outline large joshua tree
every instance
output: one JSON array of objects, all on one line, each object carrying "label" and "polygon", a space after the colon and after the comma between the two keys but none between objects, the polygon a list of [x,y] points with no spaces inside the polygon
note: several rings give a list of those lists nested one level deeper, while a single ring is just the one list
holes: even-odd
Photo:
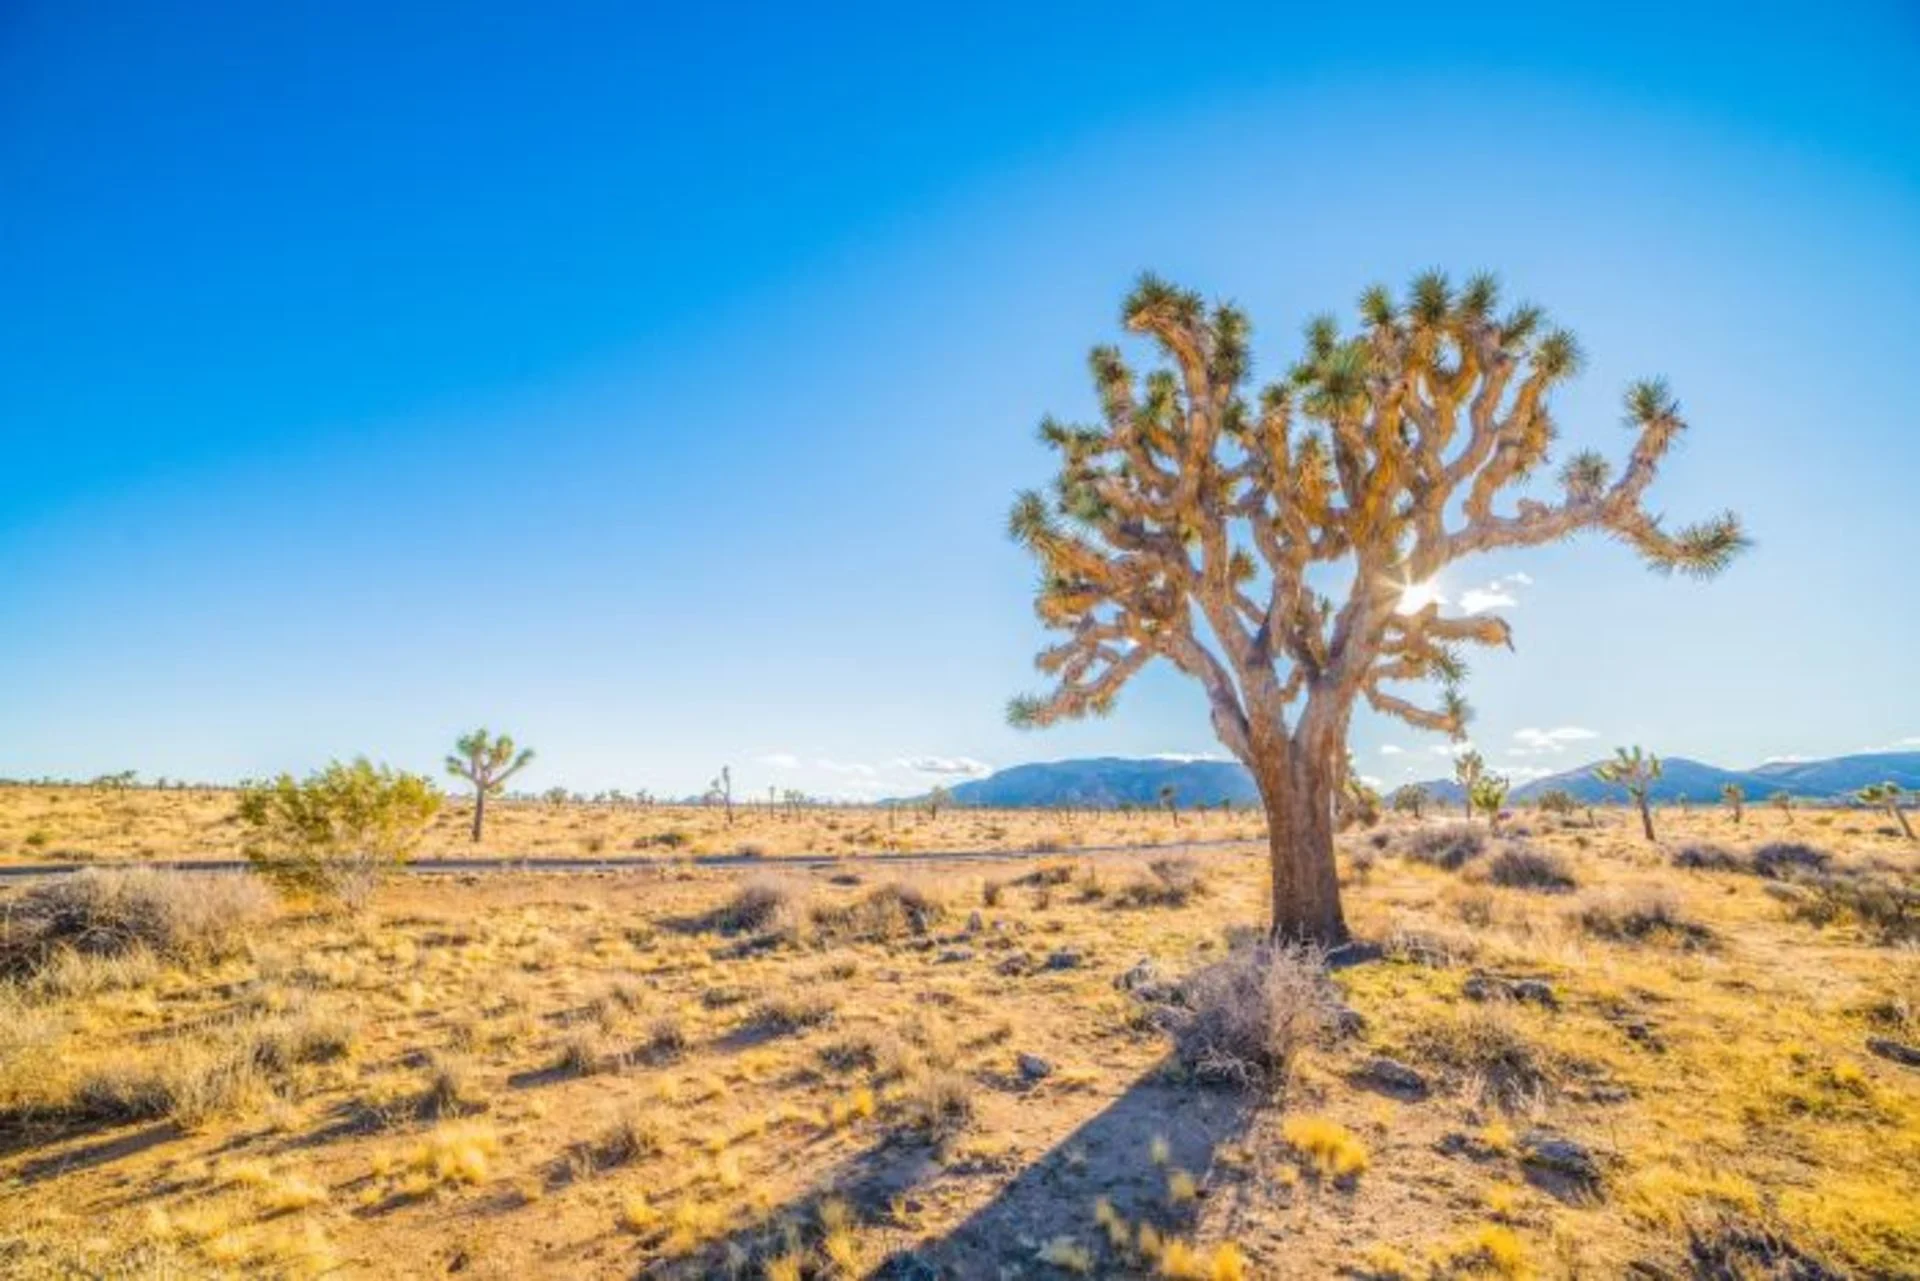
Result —
[{"label": "large joshua tree", "polygon": [[[1011,702],[1010,720],[1030,727],[1110,709],[1124,684],[1150,662],[1162,658],[1203,685],[1220,742],[1251,770],[1269,826],[1272,933],[1277,940],[1338,944],[1346,938],[1333,857],[1333,809],[1356,701],[1422,729],[1463,736],[1462,645],[1511,645],[1508,625],[1496,616],[1447,617],[1415,591],[1455,560],[1599,531],[1630,544],[1657,570],[1713,575],[1745,545],[1732,513],[1671,532],[1643,504],[1648,485],[1685,423],[1664,381],[1636,383],[1625,398],[1634,444],[1617,478],[1597,453],[1572,456],[1551,499],[1515,492],[1547,467],[1556,431],[1548,397],[1581,364],[1577,342],[1530,305],[1501,311],[1494,279],[1477,275],[1457,289],[1436,271],[1418,276],[1403,300],[1376,286],[1362,294],[1358,328],[1344,333],[1330,316],[1309,323],[1304,354],[1286,377],[1253,393],[1246,315],[1149,276],[1124,301],[1123,327],[1152,339],[1165,363],[1140,379],[1115,346],[1096,347],[1090,364],[1104,418],[1087,426],[1045,420],[1040,435],[1062,458],[1052,493],[1024,492],[1010,512],[1009,530],[1042,564],[1037,614],[1066,637],[1037,656],[1052,690]],[[1434,704],[1396,686],[1439,683]],[[1345,570],[1341,597],[1324,595]]]},{"label": "large joshua tree", "polygon": [[485,727],[456,740],[456,754],[446,757],[445,765],[449,775],[468,781],[476,791],[471,833],[472,842],[479,843],[483,835],[484,813],[487,797],[503,790],[506,782],[533,760],[534,754],[531,748],[516,750],[516,744],[509,734],[490,737]]}]

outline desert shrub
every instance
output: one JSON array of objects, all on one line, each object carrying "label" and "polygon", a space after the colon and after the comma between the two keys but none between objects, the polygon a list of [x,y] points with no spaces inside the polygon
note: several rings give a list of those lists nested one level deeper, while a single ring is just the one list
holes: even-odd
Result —
[{"label": "desert shrub", "polygon": [[588,1166],[595,1169],[605,1169],[624,1165],[659,1154],[664,1146],[663,1129],[654,1117],[631,1107],[619,1112],[614,1119],[591,1143],[584,1145],[579,1154]]},{"label": "desert shrub", "polygon": [[1643,942],[1658,941],[1690,949],[1707,946],[1712,942],[1712,933],[1706,926],[1685,916],[1674,896],[1662,887],[1643,886],[1612,892],[1590,899],[1574,915],[1579,926],[1593,936],[1613,941]]},{"label": "desert shrub", "polygon": [[1339,1004],[1325,973],[1323,956],[1311,948],[1272,947],[1263,943],[1237,949],[1223,959],[1192,974],[1180,985],[1181,1004],[1173,1013],[1171,1030],[1179,1060],[1200,1079],[1249,1087],[1280,1088],[1296,1052],[1335,1023]]},{"label": "desert shrub", "polygon": [[1412,829],[1401,837],[1399,849],[1407,857],[1449,870],[1456,870],[1472,859],[1482,854],[1485,848],[1485,832],[1470,824],[1457,822]]},{"label": "desert shrub", "polygon": [[1158,858],[1148,864],[1148,875],[1137,879],[1122,887],[1114,897],[1118,905],[1129,907],[1167,906],[1179,908],[1205,892],[1206,883],[1198,863],[1190,858]]},{"label": "desert shrub", "polygon": [[817,905],[812,911],[811,922],[822,938],[877,941],[925,934],[944,914],[944,906],[920,887],[900,882],[891,882],[875,887],[850,903]]},{"label": "desert shrub", "polygon": [[185,1128],[196,1128],[214,1116],[234,1112],[262,1094],[267,1082],[248,1045],[239,1042],[193,1045],[177,1042],[156,1058],[137,1063],[114,1062],[79,1077],[69,1102],[69,1111],[81,1119],[111,1122],[168,1120]]},{"label": "desert shrub", "polygon": [[1043,887],[1067,884],[1075,877],[1075,868],[1070,864],[1060,863],[1045,865],[1014,878],[1012,884],[1031,887]]},{"label": "desert shrub", "polygon": [[1891,882],[1869,877],[1823,876],[1801,880],[1802,892],[1790,900],[1789,913],[1793,918],[1821,926],[1849,920],[1887,944],[1920,940],[1920,894]]},{"label": "desert shrub", "polygon": [[140,953],[180,961],[218,959],[244,948],[247,931],[265,921],[272,908],[271,898],[252,876],[198,875],[142,869],[120,870],[88,869],[27,890],[0,915],[0,976],[18,978],[36,975],[63,957],[118,958]]},{"label": "desert shrub", "polygon": [[960,1072],[942,1068],[931,1068],[912,1075],[901,1087],[897,1095],[901,1119],[904,1125],[935,1141],[945,1139],[964,1127],[973,1114],[975,1086],[971,1078]]},{"label": "desert shrub", "polygon": [[440,808],[442,796],[428,779],[358,759],[350,764],[336,762],[300,781],[284,773],[268,783],[247,782],[241,788],[238,815],[247,831],[243,849],[256,868],[287,891],[313,894],[357,908],[364,905],[380,875],[409,858]]},{"label": "desert shrub", "polygon": [[1552,788],[1539,794],[1535,802],[1537,808],[1542,812],[1562,817],[1570,817],[1576,812],[1579,803],[1570,791],[1563,788]]},{"label": "desert shrub", "polygon": [[1750,1278],[1754,1281],[1841,1281],[1845,1274],[1809,1253],[1779,1229],[1723,1216],[1713,1221],[1692,1224],[1687,1227],[1687,1258],[1690,1276],[1701,1278]]},{"label": "desert shrub", "polygon": [[792,1032],[822,1025],[831,1021],[836,1011],[836,1003],[827,994],[794,988],[768,997],[757,1005],[749,1016],[748,1026],[764,1032],[778,1034]]},{"label": "desert shrub", "polygon": [[1751,861],[1740,854],[1717,844],[1700,842],[1687,844],[1676,851],[1671,858],[1672,865],[1682,869],[1741,872],[1753,870]]},{"label": "desert shrub", "polygon": [[484,1109],[485,1103],[484,1093],[479,1085],[470,1061],[456,1054],[436,1053],[427,1060],[423,1086],[413,1100],[413,1111],[420,1117],[434,1119],[458,1116]]},{"label": "desert shrub", "polygon": [[725,933],[754,933],[783,932],[801,919],[804,900],[803,892],[789,883],[769,878],[757,878],[742,885],[728,901],[710,913],[706,919],[707,927]]},{"label": "desert shrub", "polygon": [[640,1056],[651,1062],[666,1062],[678,1058],[686,1050],[688,1041],[684,1027],[678,1019],[668,1014],[655,1019],[649,1026],[639,1049]]},{"label": "desert shrub", "polygon": [[1786,879],[1798,874],[1824,872],[1832,862],[1831,855],[1815,847],[1797,842],[1771,842],[1756,848],[1750,856],[1752,869],[1756,874],[1769,879]]},{"label": "desert shrub", "polygon": [[1565,892],[1576,888],[1577,881],[1562,859],[1556,855],[1527,846],[1510,844],[1499,851],[1487,865],[1489,879],[1495,884],[1511,888],[1537,889],[1548,892]]},{"label": "desert shrub", "polygon": [[1510,1014],[1502,1010],[1476,1007],[1418,1025],[1408,1038],[1414,1055],[1450,1071],[1466,1089],[1482,1100],[1506,1108],[1522,1107],[1548,1093],[1554,1085],[1554,1063],[1549,1053],[1529,1038]]}]

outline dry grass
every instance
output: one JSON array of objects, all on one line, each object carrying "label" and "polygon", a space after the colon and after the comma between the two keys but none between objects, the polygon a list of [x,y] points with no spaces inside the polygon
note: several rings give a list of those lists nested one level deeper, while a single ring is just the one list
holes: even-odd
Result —
[{"label": "dry grass", "polygon": [[[1579,882],[1572,901],[1543,898],[1536,877],[1495,875],[1507,843],[1455,861],[1453,824],[1391,825],[1366,877],[1347,886],[1350,920],[1385,956],[1330,973],[1227,945],[1227,929],[1259,920],[1266,883],[1257,850],[1200,853],[1155,869],[1149,857],[915,869],[911,883],[865,865],[779,875],[685,868],[616,877],[516,877],[391,883],[357,921],[285,913],[202,942],[90,952],[62,946],[0,989],[0,1274],[15,1275],[835,1276],[864,1274],[913,1249],[958,1275],[1385,1276],[1688,1274],[1816,1263],[1843,1275],[1909,1275],[1920,1257],[1920,1075],[1867,1045],[1920,1043],[1920,959],[1850,905],[1811,911],[1826,885],[1912,888],[1920,856],[1847,816],[1795,815],[1828,861],[1759,858],[1770,815],[1661,814],[1673,846],[1718,846],[1738,865],[1676,861],[1638,839],[1630,814],[1602,810],[1599,824],[1536,825],[1526,844]],[[1563,1196],[1527,1164],[1532,1131],[1569,1135],[1606,1157],[1601,1187]],[[1363,1069],[1386,1057],[1426,1077],[1424,1090],[1382,1092]],[[1468,997],[1468,982],[1544,984],[1553,1001]],[[1254,1092],[1200,1089],[1195,1074],[1253,1083]],[[841,814],[856,841],[881,817]],[[52,849],[75,841],[43,813]],[[597,818],[561,808],[548,825]]]}]

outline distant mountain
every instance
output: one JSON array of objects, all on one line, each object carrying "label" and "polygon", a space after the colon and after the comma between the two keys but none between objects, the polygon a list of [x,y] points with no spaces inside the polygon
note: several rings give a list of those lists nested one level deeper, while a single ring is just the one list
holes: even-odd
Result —
[{"label": "distant mountain", "polygon": [[957,785],[951,789],[955,802],[964,805],[1013,808],[1071,805],[1089,808],[1113,808],[1122,805],[1156,805],[1161,803],[1161,788],[1172,786],[1175,803],[1186,808],[1217,805],[1223,799],[1235,805],[1257,804],[1259,796],[1247,771],[1234,761],[1096,758],[1021,765],[999,771],[986,778]]},{"label": "distant mountain", "polygon": [[[1236,806],[1258,804],[1258,794],[1246,769],[1231,761],[1107,758],[1021,764],[951,788],[955,802],[964,805],[1013,808],[1072,806],[1096,808],[1160,804],[1162,788],[1171,786],[1178,806],[1217,805],[1223,798]],[[1652,791],[1655,801],[1716,802],[1725,783],[1739,783],[1750,800],[1760,801],[1782,791],[1809,800],[1843,799],[1865,785],[1890,780],[1906,788],[1920,790],[1920,751],[1853,755],[1818,761],[1776,762],[1745,770],[1731,770],[1679,757],[1663,760],[1663,775]],[[1515,788],[1513,799],[1526,802],[1553,788],[1564,789],[1585,804],[1622,801],[1620,789],[1593,778],[1596,761]],[[1460,804],[1462,790],[1450,778],[1422,783],[1442,804]]]},{"label": "distant mountain", "polygon": [[[1717,802],[1726,783],[1740,784],[1749,800],[1764,800],[1782,791],[1795,797],[1816,800],[1844,799],[1863,786],[1889,780],[1909,789],[1920,789],[1920,752],[1851,755],[1819,761],[1775,762],[1744,770],[1730,770],[1684,758],[1664,758],[1662,775],[1650,792],[1655,802]],[[1513,799],[1527,802],[1552,789],[1566,790],[1582,803],[1603,803],[1624,800],[1622,789],[1593,778],[1593,769],[1602,762],[1594,761],[1564,772],[1535,780],[1514,789]],[[1436,780],[1423,785],[1441,799],[1458,804],[1462,791],[1453,780]]]}]

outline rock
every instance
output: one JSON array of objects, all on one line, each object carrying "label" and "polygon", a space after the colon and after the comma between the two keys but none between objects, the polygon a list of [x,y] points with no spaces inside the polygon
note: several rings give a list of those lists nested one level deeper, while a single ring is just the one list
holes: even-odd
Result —
[{"label": "rock", "polygon": [[1557,997],[1551,985],[1543,980],[1526,978],[1511,978],[1477,972],[1465,979],[1461,993],[1469,999],[1477,1001],[1502,1000],[1533,1003],[1548,1008],[1557,1008]]},{"label": "rock", "polygon": [[1523,1135],[1520,1141],[1520,1155],[1524,1164],[1572,1179],[1583,1184],[1596,1184],[1601,1181],[1602,1173],[1598,1162],[1589,1148],[1575,1140],[1543,1130],[1532,1130]]},{"label": "rock", "polygon": [[1868,1050],[1878,1056],[1908,1067],[1920,1067],[1920,1049],[1886,1038],[1875,1037],[1867,1039],[1866,1046]]},{"label": "rock", "polygon": [[1030,1082],[1041,1080],[1053,1073],[1054,1067],[1048,1060],[1028,1053],[1020,1053],[1017,1059],[1018,1070],[1023,1080]]},{"label": "rock", "polygon": [[961,963],[971,961],[974,957],[973,949],[966,947],[954,947],[943,950],[936,958],[937,963]]},{"label": "rock", "polygon": [[1442,1155],[1451,1157],[1462,1156],[1477,1162],[1492,1161],[1502,1156],[1500,1151],[1479,1137],[1458,1131],[1450,1131],[1434,1143],[1434,1150]]},{"label": "rock", "polygon": [[1363,1078],[1388,1089],[1417,1094],[1426,1094],[1429,1083],[1420,1072],[1390,1057],[1378,1056],[1368,1062],[1360,1074]]},{"label": "rock", "polygon": [[996,970],[999,974],[1009,976],[1019,976],[1029,973],[1033,967],[1032,959],[1024,953],[1014,953],[1003,960],[996,966]]},{"label": "rock", "polygon": [[1076,949],[1068,948],[1054,951],[1047,956],[1044,967],[1049,970],[1062,970],[1080,968],[1084,963],[1084,956]]}]

